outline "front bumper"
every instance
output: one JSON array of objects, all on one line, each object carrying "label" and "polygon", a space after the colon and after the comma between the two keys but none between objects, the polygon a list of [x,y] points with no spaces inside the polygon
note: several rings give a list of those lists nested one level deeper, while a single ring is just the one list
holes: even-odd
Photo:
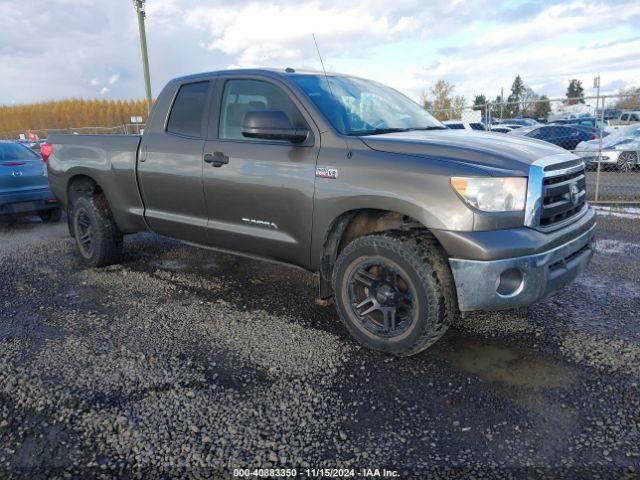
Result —
[{"label": "front bumper", "polygon": [[544,252],[536,254],[496,260],[483,261],[451,258],[450,263],[456,286],[460,311],[497,310],[519,307],[533,303],[553,293],[569,283],[586,268],[595,250],[595,224],[590,229],[577,237],[561,245]]},{"label": "front bumper", "polygon": [[0,216],[8,216],[22,214],[33,213],[56,208],[60,205],[58,200],[54,196],[50,189],[47,187],[45,188],[31,189],[29,190],[0,194]]}]

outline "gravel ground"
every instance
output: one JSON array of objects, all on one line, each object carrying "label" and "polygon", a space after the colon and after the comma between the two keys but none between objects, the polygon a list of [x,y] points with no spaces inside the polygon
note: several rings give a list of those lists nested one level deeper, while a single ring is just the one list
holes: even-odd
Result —
[{"label": "gravel ground", "polygon": [[351,340],[332,309],[315,306],[316,279],[305,272],[201,250],[146,233],[127,237],[124,264],[103,269],[81,269],[64,223],[46,226],[33,219],[0,226],[0,477],[148,478],[176,476],[195,478],[228,477],[234,468],[294,467],[303,478],[307,468],[384,468],[397,471],[400,478],[449,477],[496,478],[566,477],[635,478],[640,468],[640,220],[608,216],[599,220],[600,251],[583,277],[558,295],[532,307],[507,312],[473,315],[455,325],[435,347],[415,357],[399,359],[365,350]]}]

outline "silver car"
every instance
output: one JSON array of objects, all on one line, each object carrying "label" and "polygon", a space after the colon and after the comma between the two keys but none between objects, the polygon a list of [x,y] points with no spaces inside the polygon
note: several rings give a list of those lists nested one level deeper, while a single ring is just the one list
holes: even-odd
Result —
[{"label": "silver car", "polygon": [[640,124],[629,126],[610,135],[602,139],[602,151],[601,158],[599,154],[600,142],[598,139],[588,141],[580,142],[575,149],[574,153],[583,158],[588,168],[596,168],[600,159],[603,167],[612,168],[625,172],[633,170],[639,165],[640,151]]}]

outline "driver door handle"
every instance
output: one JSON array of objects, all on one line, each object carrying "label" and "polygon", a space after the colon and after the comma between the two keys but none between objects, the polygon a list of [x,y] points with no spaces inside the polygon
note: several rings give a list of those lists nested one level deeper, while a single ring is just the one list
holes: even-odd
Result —
[{"label": "driver door handle", "polygon": [[212,164],[212,166],[216,167],[220,167],[224,165],[229,163],[229,157],[225,155],[221,152],[215,152],[212,154],[209,153],[205,154],[203,158],[204,162]]}]

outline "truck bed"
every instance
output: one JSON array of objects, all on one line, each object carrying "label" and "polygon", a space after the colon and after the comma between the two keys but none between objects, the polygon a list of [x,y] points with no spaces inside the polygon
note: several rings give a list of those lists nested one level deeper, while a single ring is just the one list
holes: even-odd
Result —
[{"label": "truck bed", "polygon": [[138,188],[136,176],[136,166],[138,151],[141,140],[141,135],[90,135],[54,134],[47,139],[53,146],[53,152],[49,161],[49,182],[54,193],[66,206],[68,202],[68,187],[70,181],[83,175],[89,176],[102,186],[117,223],[124,232],[135,232],[145,228],[143,216],[144,208]]}]

